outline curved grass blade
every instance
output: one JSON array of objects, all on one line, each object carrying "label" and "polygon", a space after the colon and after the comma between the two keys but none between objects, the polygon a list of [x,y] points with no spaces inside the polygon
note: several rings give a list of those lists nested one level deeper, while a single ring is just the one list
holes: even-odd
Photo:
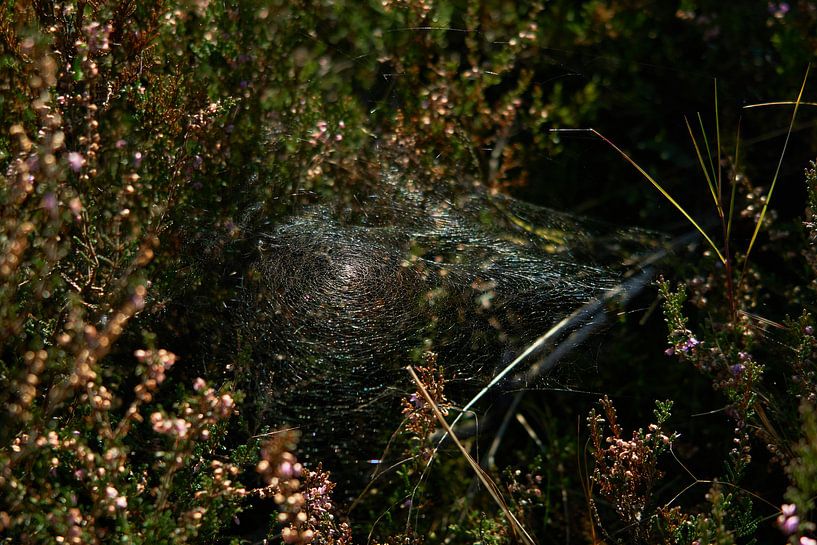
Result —
[{"label": "curved grass blade", "polygon": [[773,179],[763,207],[746,252],[741,278],[741,283],[746,271],[750,255],[753,248],[762,225],[777,182],[791,134],[809,74],[810,69],[810,65],[807,67],[803,82],[797,98],[794,104],[794,109],[783,147]]},{"label": "curved grass blade", "polygon": [[514,533],[525,545],[535,545],[534,540],[510,510],[501,495],[497,486],[467,451],[455,434],[453,430],[417,375],[412,366],[407,366],[406,369],[426,402],[431,408],[435,416],[447,434],[452,440],[463,455],[476,474],[480,481],[500,508],[508,521]]},{"label": "curved grass blade", "polygon": [[730,239],[734,210],[737,182],[737,176],[739,161],[740,139],[740,134],[741,120],[739,117],[736,138],[736,143],[734,164],[735,178],[732,182],[731,194],[727,224],[726,237],[727,244]]},{"label": "curved grass blade", "polygon": [[706,180],[715,204],[719,214],[722,216],[722,211],[713,181],[706,167],[696,138],[687,117],[685,115],[684,119],[697,156],[700,165]]},{"label": "curved grass blade", "polygon": [[722,178],[721,155],[721,139],[720,134],[719,111],[717,80],[715,78],[714,83],[715,122],[716,126],[716,155],[718,168],[717,173],[718,200],[721,219],[723,218],[722,201]]},{"label": "curved grass blade", "polygon": [[676,207],[704,238],[717,255],[721,262],[725,264],[726,260],[718,248],[712,240],[700,226],[686,211],[662,186],[628,155],[610,140],[594,129],[589,128],[587,129],[551,129],[551,132],[589,132],[596,135],[609,145],[623,157],[651,183],[672,205]]},{"label": "curved grass blade", "polygon": [[704,143],[704,147],[706,151],[713,180],[716,179],[715,169],[709,144],[706,131],[704,126],[700,112],[697,112],[697,116]]},{"label": "curved grass blade", "polygon": [[[795,101],[775,101],[771,102],[752,104],[743,106],[743,109],[747,109],[754,108],[775,106],[790,105],[795,105],[799,104]],[[804,101],[799,103],[800,106],[817,106],[817,102],[806,102]]]}]

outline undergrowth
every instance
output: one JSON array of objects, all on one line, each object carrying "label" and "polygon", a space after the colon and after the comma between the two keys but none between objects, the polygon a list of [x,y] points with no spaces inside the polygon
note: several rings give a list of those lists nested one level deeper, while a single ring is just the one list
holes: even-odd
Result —
[{"label": "undergrowth", "polygon": [[[817,167],[805,171],[805,191],[793,190],[806,157],[814,157],[813,127],[805,122],[813,95],[801,74],[814,55],[817,9],[812,2],[770,3],[753,8],[688,1],[667,7],[636,1],[469,2],[387,1],[376,3],[181,0],[3,1],[0,12],[0,543],[468,543],[549,542],[718,544],[760,542],[814,544],[817,485],[817,341],[813,316],[817,291]],[[441,421],[458,410],[445,396],[449,377],[431,352],[402,363],[418,367],[417,393],[407,393],[389,449],[399,464],[360,477],[361,496],[352,503],[337,499],[330,471],[298,462],[297,434],[255,422],[245,371],[252,366],[220,315],[238,281],[202,264],[229,260],[248,210],[275,220],[323,198],[353,209],[358,199],[377,192],[382,172],[391,168],[411,173],[411,183],[465,193],[474,187],[542,199],[612,220],[678,230],[662,199],[631,174],[632,165],[665,194],[710,241],[671,261],[657,287],[667,331],[656,331],[622,312],[621,337],[598,356],[601,379],[584,383],[599,406],[578,395],[582,387],[528,393],[509,414],[508,432],[484,460],[479,436],[442,439]],[[756,134],[783,127],[788,152],[760,137],[744,147],[722,128],[740,115],[736,103],[783,100],[784,121],[766,109],[742,113]],[[701,72],[726,74],[716,92],[714,122],[701,115],[683,126],[676,111],[706,104]],[[598,126],[625,160],[550,128],[580,128]],[[669,164],[690,177],[697,162],[707,183],[684,184],[673,173],[661,184],[648,174]],[[637,72],[672,61],[672,84]],[[701,210],[712,196],[720,238],[711,235]]]}]

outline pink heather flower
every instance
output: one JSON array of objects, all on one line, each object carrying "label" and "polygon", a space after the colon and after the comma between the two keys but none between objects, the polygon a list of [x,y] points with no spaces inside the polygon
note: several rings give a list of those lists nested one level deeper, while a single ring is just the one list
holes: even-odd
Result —
[{"label": "pink heather flower", "polygon": [[91,51],[105,51],[109,50],[109,36],[113,29],[112,29],[111,25],[102,26],[99,22],[92,22],[85,26],[84,29],[88,38],[88,45]]},{"label": "pink heather flower", "polygon": [[118,508],[123,509],[127,507],[127,498],[123,496],[116,497],[115,504]]},{"label": "pink heather flower", "polygon": [[143,159],[143,154],[138,151],[134,153],[133,158],[134,167],[139,168]]},{"label": "pink heather flower", "polygon": [[153,430],[158,433],[167,433],[170,428],[170,423],[164,419],[153,424]]},{"label": "pink heather flower", "polygon": [[80,153],[76,152],[70,152],[68,155],[68,163],[70,168],[75,172],[79,172],[85,164],[85,158]]},{"label": "pink heather flower", "polygon": [[785,517],[789,517],[795,514],[796,512],[796,505],[794,504],[783,504],[781,507],[781,511],[783,516]]},{"label": "pink heather flower", "polygon": [[234,401],[229,394],[223,394],[221,397],[221,407],[223,416],[228,416],[232,411],[234,405]]},{"label": "pink heather flower", "polygon": [[800,521],[798,516],[794,515],[786,518],[780,526],[781,530],[787,535],[790,535],[796,532],[799,526]]},{"label": "pink heather flower", "polygon": [[160,361],[166,368],[170,368],[177,360],[177,356],[171,352],[164,349],[159,349],[158,354]]},{"label": "pink heather flower", "polygon": [[280,464],[278,472],[281,477],[288,478],[293,476],[293,470],[292,465],[289,461],[285,461]]},{"label": "pink heather flower", "polygon": [[106,487],[106,494],[109,499],[113,499],[117,497],[118,496],[118,492],[114,487],[110,486]]},{"label": "pink heather flower", "polygon": [[805,536],[801,536],[799,540],[799,545],[817,545],[817,540]]},{"label": "pink heather flower", "polygon": [[82,209],[82,205],[81,201],[77,198],[75,197],[69,202],[69,206],[73,214],[77,216],[81,213]]},{"label": "pink heather flower", "polygon": [[206,382],[200,377],[198,377],[194,382],[193,387],[195,391],[199,392],[205,389],[206,387]]},{"label": "pink heather flower", "polygon": [[779,19],[784,17],[791,9],[790,5],[786,2],[781,2],[777,4],[770,1],[768,5],[769,13],[774,17]]},{"label": "pink heather flower", "polygon": [[179,418],[173,420],[173,426],[174,430],[179,437],[185,437],[187,434],[189,427],[190,429],[190,424],[186,420]]},{"label": "pink heather flower", "polygon": [[151,413],[150,419],[154,431],[158,433],[168,433],[172,429],[173,423],[169,420],[164,418],[162,414],[158,412]]},{"label": "pink heather flower", "polygon": [[115,146],[117,149],[121,149],[125,147],[127,143],[126,140],[122,139],[120,139],[116,141]]}]

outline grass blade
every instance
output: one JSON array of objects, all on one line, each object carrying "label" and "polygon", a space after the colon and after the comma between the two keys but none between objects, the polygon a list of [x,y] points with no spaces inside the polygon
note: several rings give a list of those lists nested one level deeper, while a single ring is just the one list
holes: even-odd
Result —
[{"label": "grass blade", "polygon": [[807,68],[805,76],[800,90],[797,99],[794,104],[794,109],[783,147],[772,182],[759,218],[747,249],[741,276],[741,281],[745,274],[749,259],[750,254],[753,248],[762,225],[777,182],[791,134],[806,84],[810,68],[810,64]]},{"label": "grass blade", "polygon": [[[722,206],[722,178],[721,155],[721,140],[720,136],[719,113],[717,79],[715,79],[714,84],[715,119],[716,129],[716,155],[718,168],[717,173],[718,201]],[[723,218],[722,207],[721,209],[721,218]]]},{"label": "grass blade", "polygon": [[731,195],[729,209],[727,224],[726,236],[727,244],[730,239],[732,223],[733,219],[735,198],[736,194],[737,178],[739,159],[740,133],[741,120],[739,117],[736,138],[736,144],[734,165],[735,177],[732,181]]},{"label": "grass blade", "polygon": [[[743,109],[748,109],[752,108],[765,107],[787,105],[797,105],[797,101],[776,101],[772,102],[760,103],[748,105],[743,106]],[[799,106],[817,106],[817,102],[799,102]]]},{"label": "grass blade", "polygon": [[685,115],[684,119],[698,159],[712,196],[717,209],[719,213],[722,217],[722,212],[717,194],[715,190],[714,184],[705,165],[697,140],[694,135],[694,133],[688,120]]},{"label": "grass blade", "polygon": [[412,366],[407,366],[407,370],[426,402],[431,408],[440,424],[458,448],[499,507],[509,522],[511,527],[520,540],[527,545],[535,545],[534,540],[510,510],[501,495],[496,485],[468,452],[459,440],[434,401],[417,375]]},{"label": "grass blade", "polygon": [[711,171],[712,179],[715,180],[716,178],[716,174],[709,143],[700,112],[698,112],[697,115],[698,119],[704,142],[704,146],[706,150],[709,163]]},{"label": "grass blade", "polygon": [[717,255],[721,262],[725,264],[726,261],[719,249],[712,240],[700,226],[672,196],[651,176],[639,165],[622,150],[611,141],[595,129],[590,128],[588,129],[551,129],[551,132],[589,132],[596,135],[609,145],[616,151],[626,160],[664,196],[672,205],[676,207],[704,238]]}]

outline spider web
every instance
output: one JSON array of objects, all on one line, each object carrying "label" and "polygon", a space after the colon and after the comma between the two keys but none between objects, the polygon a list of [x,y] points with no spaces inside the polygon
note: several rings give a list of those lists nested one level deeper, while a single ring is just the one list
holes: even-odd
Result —
[{"label": "spider web", "polygon": [[477,189],[455,196],[417,189],[393,173],[384,178],[381,191],[353,207],[313,204],[275,225],[265,224],[250,234],[255,258],[244,276],[239,302],[239,335],[250,352],[253,399],[262,422],[300,428],[302,459],[344,471],[381,455],[390,433],[400,424],[400,400],[415,389],[404,369],[425,351],[434,351],[446,377],[448,398],[462,404],[543,333],[575,311],[618,285],[631,260],[656,244],[655,234],[634,230],[622,231]]}]

